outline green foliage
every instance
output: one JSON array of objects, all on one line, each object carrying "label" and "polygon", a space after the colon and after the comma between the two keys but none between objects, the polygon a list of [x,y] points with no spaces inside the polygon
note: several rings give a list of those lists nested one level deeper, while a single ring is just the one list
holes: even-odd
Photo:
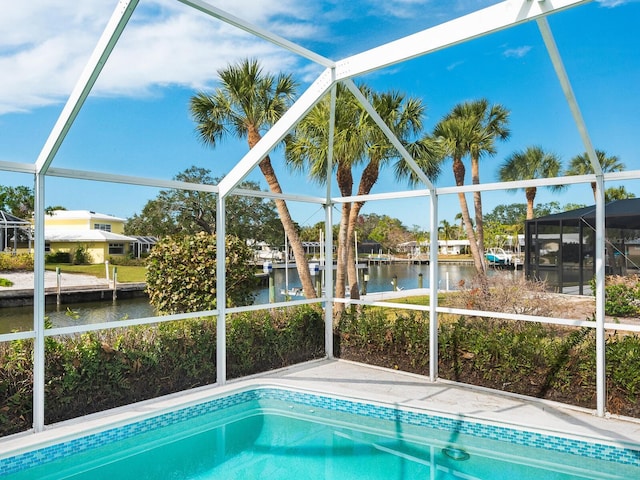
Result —
[{"label": "green foliage", "polygon": [[[609,276],[605,278],[605,314],[611,316],[628,317],[640,315],[640,276],[629,275],[631,276]],[[592,291],[595,291],[595,279],[591,279],[590,284]]]},{"label": "green foliage", "polygon": [[59,252],[51,253],[45,255],[45,263],[49,264],[50,263],[71,263],[71,255],[69,252],[57,251]]},{"label": "green foliage", "polygon": [[244,313],[231,315],[227,322],[227,365],[229,378],[235,378],[296,363],[313,358],[324,356],[324,323],[321,310],[308,307],[302,307],[291,310],[276,310]]},{"label": "green foliage", "polygon": [[[52,423],[183,390],[214,383],[216,379],[216,320],[209,318],[160,323],[155,326],[143,326],[70,336],[47,337],[45,344],[45,367],[46,423]],[[232,315],[227,321],[228,341],[228,376],[234,378],[324,356],[324,324],[321,309],[306,307]],[[27,430],[32,424],[32,340],[0,343],[0,436]]]},{"label": "green foliage", "polygon": [[[187,190],[162,190],[156,198],[147,202],[139,215],[137,214],[127,220],[124,232],[128,235],[153,235],[159,237],[181,234],[194,234],[200,232],[215,233],[217,204],[215,193]],[[227,233],[245,239],[256,239],[275,244],[282,242],[284,233],[273,201],[257,197],[236,195],[231,195],[226,199],[225,209],[227,217],[234,220],[227,225]],[[174,179],[180,181],[199,184],[216,185],[222,178],[211,176],[210,170],[193,166],[176,175]],[[247,190],[260,190],[259,184],[249,181],[240,183],[239,188]]]},{"label": "green foliage", "polygon": [[12,187],[0,185],[0,210],[7,212],[19,218],[27,220],[33,215],[34,197],[33,189],[26,186],[20,186]]},{"label": "green foliage", "polygon": [[[565,328],[533,322],[522,322],[483,318],[468,318],[463,316],[455,319],[441,319],[439,329],[439,375],[443,378],[535,397],[550,399],[595,409],[595,331],[591,328]],[[344,315],[336,326],[340,341],[339,357],[425,375],[429,374],[429,332],[427,314],[372,307]],[[608,336],[606,345],[609,400],[609,409],[612,413],[640,417],[640,339],[637,335],[615,336]]]},{"label": "green foliage", "polygon": [[622,392],[629,401],[637,402],[640,395],[640,337],[636,334],[634,335],[628,335],[616,340],[610,338],[607,342],[606,350],[607,360],[607,376],[610,378],[610,386]]},{"label": "green foliage", "polygon": [[406,227],[397,219],[384,215],[379,217],[376,226],[370,232],[367,238],[381,244],[382,248],[386,250],[395,249],[398,244],[411,240],[412,236]]},{"label": "green foliage", "polygon": [[91,255],[88,251],[86,246],[80,245],[73,251],[72,263],[75,265],[83,265],[92,263],[92,259]]},{"label": "green foliage", "polygon": [[0,277],[0,287],[9,287],[13,286],[13,282],[7,279]]},{"label": "green foliage", "polygon": [[32,254],[26,254],[26,253],[14,255],[6,253],[0,253],[0,271],[34,270],[33,269],[34,262]]},{"label": "green foliage", "polygon": [[[188,235],[177,237],[165,237],[155,246],[147,260],[146,283],[151,303],[158,311],[169,314],[209,310],[216,308],[217,278],[216,263],[216,236],[201,232],[195,235]],[[254,255],[246,243],[236,237],[226,236],[226,297],[228,307],[250,304],[253,299],[253,291],[257,284],[256,269],[249,264]]]},{"label": "green foliage", "polygon": [[109,262],[111,265],[124,266],[146,266],[146,259],[148,256],[148,254],[139,259],[138,258],[126,257],[109,257]]},{"label": "green foliage", "polygon": [[640,288],[637,284],[635,287],[622,284],[614,284],[605,287],[605,312],[607,315],[627,317],[637,315],[640,311]]}]

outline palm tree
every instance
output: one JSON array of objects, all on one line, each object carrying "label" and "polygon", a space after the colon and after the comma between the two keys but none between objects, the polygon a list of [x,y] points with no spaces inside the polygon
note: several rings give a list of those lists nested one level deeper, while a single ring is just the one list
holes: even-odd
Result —
[{"label": "palm tree", "polygon": [[[418,181],[400,155],[349,91],[340,85],[337,91],[337,102],[334,139],[334,160],[338,185],[342,196],[351,196],[353,187],[352,166],[368,160],[360,179],[357,195],[368,195],[378,179],[380,167],[395,158],[395,176],[413,182]],[[436,144],[427,137],[412,141],[422,128],[422,119],[424,108],[419,100],[408,98],[397,92],[375,93],[362,84],[359,89],[390,128],[405,145],[416,161],[430,177],[438,174],[438,162],[433,161],[439,151]],[[316,181],[326,181],[326,163],[328,143],[329,101],[325,98],[301,121],[295,135],[287,141],[287,160],[300,169],[304,164]],[[360,211],[366,202],[360,201],[353,204],[343,203],[338,243],[338,261],[336,277],[336,297],[343,297],[345,277],[341,272],[347,272],[352,298],[358,298],[359,294],[357,270],[355,264],[354,234]]]},{"label": "palm tree", "polygon": [[[571,159],[569,166],[564,175],[586,175],[594,173],[593,167],[587,153],[585,151],[584,153],[576,156]],[[622,171],[626,168],[616,155],[608,157],[604,151],[596,149],[596,156],[604,173],[609,172],[615,172]],[[590,182],[595,200],[596,196],[596,182]]]},{"label": "palm tree", "polygon": [[[208,145],[215,146],[228,135],[247,139],[249,148],[253,148],[261,138],[261,132],[273,125],[284,113],[290,105],[296,92],[296,83],[290,75],[281,74],[277,76],[263,74],[261,66],[256,60],[247,59],[218,71],[220,86],[210,94],[199,92],[190,99],[191,114],[196,123],[196,129],[202,141]],[[286,235],[295,257],[298,272],[306,298],[315,298],[316,294],[303,247],[285,201],[277,198],[275,203]],[[283,193],[268,155],[259,163],[259,167],[266,180],[271,192]]]},{"label": "palm tree", "polygon": [[[295,170],[305,173],[314,181],[323,184],[327,181],[326,174],[327,170],[330,109],[330,96],[327,95],[301,120],[293,133],[286,140],[286,157],[288,165]],[[343,85],[339,84],[336,90],[336,100],[333,159],[333,169],[336,173],[337,185],[342,196],[351,196],[353,188],[352,165],[361,162],[365,148],[361,109],[353,97]],[[351,208],[351,203],[344,202],[342,206],[337,245],[337,256],[335,294],[337,298],[344,298],[347,274],[348,244],[347,231]],[[339,313],[343,308],[343,304],[338,304],[333,308]],[[360,89],[366,91],[366,86]]]},{"label": "palm tree", "polygon": [[452,239],[454,232],[455,234],[456,226],[444,219],[440,221],[441,225],[438,229],[438,233],[442,233],[442,237],[445,241],[446,250],[448,251],[448,241]]},{"label": "palm tree", "polygon": [[605,204],[613,201],[626,199],[635,198],[635,194],[626,191],[626,189],[623,185],[618,187],[610,187],[605,190]]},{"label": "palm tree", "polygon": [[[561,169],[561,163],[558,157],[551,153],[546,152],[539,146],[530,146],[526,150],[514,152],[505,161],[499,170],[499,179],[503,182],[545,178],[557,177]],[[525,187],[525,193],[527,204],[527,209],[526,220],[534,219],[534,202],[537,191],[537,187]],[[557,191],[563,189],[564,185],[555,185],[549,187],[553,190]]]},{"label": "palm tree", "polygon": [[[441,151],[437,143],[427,136],[414,140],[422,131],[422,120],[425,108],[420,100],[415,98],[406,98],[404,94],[394,91],[381,93],[369,92],[369,98],[373,107],[385,123],[407,149],[417,163],[430,179],[438,177]],[[388,162],[395,161],[394,168],[396,179],[406,181],[413,186],[420,181],[393,145],[370,116],[365,115],[364,120],[368,125],[366,136],[366,155],[368,162],[361,175],[357,195],[368,195],[379,178],[380,169]],[[359,298],[358,277],[355,262],[354,234],[358,218],[365,201],[357,201],[352,205],[347,229],[348,261],[347,266],[351,298]]]},{"label": "palm tree", "polygon": [[464,231],[464,223],[463,218],[461,213],[460,212],[455,215],[454,220],[460,222],[459,226],[457,228],[457,239],[459,240]]},{"label": "palm tree", "polygon": [[[439,139],[446,151],[448,156],[452,157],[452,165],[456,186],[463,186],[466,169],[461,159],[470,151],[470,146],[474,132],[474,123],[471,119],[458,117],[451,117],[447,116],[436,125],[434,129],[434,136]],[[465,193],[463,192],[458,192],[458,197],[461,209],[462,221],[464,225],[476,272],[481,277],[485,275],[485,265],[476,240],[476,236],[473,228]]]},{"label": "palm tree", "polygon": [[[448,116],[450,118],[468,119],[472,124],[472,134],[468,140],[469,153],[471,160],[471,172],[472,184],[476,185],[480,183],[480,158],[487,155],[495,155],[496,151],[495,146],[496,139],[507,140],[511,132],[507,127],[509,111],[499,104],[490,105],[487,98],[463,103],[456,105]],[[484,252],[484,236],[481,192],[475,191],[473,195],[478,248],[481,256]]]}]

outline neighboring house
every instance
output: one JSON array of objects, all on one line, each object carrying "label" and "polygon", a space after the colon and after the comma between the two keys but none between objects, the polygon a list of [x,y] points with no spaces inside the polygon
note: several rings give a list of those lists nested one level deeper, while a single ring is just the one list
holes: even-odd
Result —
[{"label": "neighboring house", "polygon": [[79,248],[83,249],[89,254],[91,263],[103,263],[111,257],[125,257],[132,251],[133,245],[137,242],[137,238],[124,235],[124,229],[125,219],[120,218],[85,210],[70,211],[66,210],[56,210],[45,216],[45,251],[48,253],[67,252],[72,256]]}]

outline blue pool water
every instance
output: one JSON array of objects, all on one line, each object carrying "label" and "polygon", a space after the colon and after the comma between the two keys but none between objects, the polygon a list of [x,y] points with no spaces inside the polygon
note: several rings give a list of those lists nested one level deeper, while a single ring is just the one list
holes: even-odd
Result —
[{"label": "blue pool water", "polygon": [[444,417],[275,388],[260,388],[237,393],[54,445],[0,459],[0,476],[6,480],[43,479],[137,479],[203,480],[208,479],[443,479],[640,479],[640,450],[593,443]]}]

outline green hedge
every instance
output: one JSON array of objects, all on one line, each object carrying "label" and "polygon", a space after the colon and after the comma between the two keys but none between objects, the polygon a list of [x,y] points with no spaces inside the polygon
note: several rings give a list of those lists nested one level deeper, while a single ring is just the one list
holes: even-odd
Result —
[{"label": "green hedge", "polygon": [[34,263],[33,255],[29,254],[19,254],[15,255],[8,253],[0,253],[0,271],[13,271],[28,270],[33,271]]},{"label": "green hedge", "polygon": [[[520,322],[482,318],[467,318],[447,319],[443,317],[439,329],[439,376],[446,379],[595,409],[596,391],[595,331],[591,328],[568,328],[531,322]],[[399,312],[375,307],[363,310],[358,314],[344,316],[338,324],[341,357],[371,364],[425,375],[429,375],[429,336],[428,315],[420,312]],[[613,413],[640,418],[640,336],[611,334],[606,339],[608,410]]]},{"label": "green hedge", "polygon": [[[214,383],[216,379],[216,319],[206,318],[163,323],[150,327],[144,326],[46,339],[45,420],[48,424],[195,387]],[[228,339],[227,369],[229,378],[243,376],[324,356],[324,325],[321,311],[308,307],[230,315],[227,321]],[[32,342],[23,340],[0,344],[0,436],[30,429],[32,421]]]}]

